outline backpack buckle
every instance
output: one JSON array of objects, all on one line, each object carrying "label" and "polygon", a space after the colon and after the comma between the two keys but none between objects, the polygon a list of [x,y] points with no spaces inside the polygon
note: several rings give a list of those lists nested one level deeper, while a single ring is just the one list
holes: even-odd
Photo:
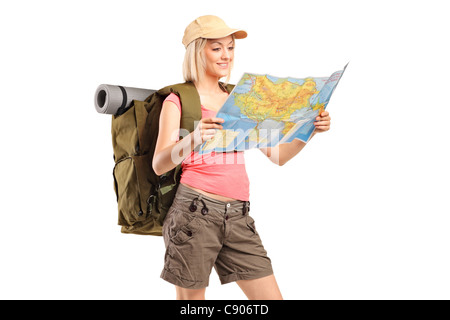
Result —
[{"label": "backpack buckle", "polygon": [[156,200],[156,196],[152,194],[151,194],[147,200],[146,203],[147,201],[147,213],[150,214],[151,214],[152,210],[153,210],[154,204]]}]

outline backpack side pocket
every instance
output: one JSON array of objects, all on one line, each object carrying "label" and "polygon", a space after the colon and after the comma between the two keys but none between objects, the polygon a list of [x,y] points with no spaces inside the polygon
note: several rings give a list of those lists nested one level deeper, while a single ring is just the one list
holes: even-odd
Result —
[{"label": "backpack side pocket", "polygon": [[113,173],[115,184],[115,188],[118,204],[118,211],[119,215],[118,224],[127,227],[132,226],[137,222],[145,220],[146,214],[141,204],[141,194],[138,182],[138,174],[136,164],[133,156],[131,156],[121,160],[115,165]]}]

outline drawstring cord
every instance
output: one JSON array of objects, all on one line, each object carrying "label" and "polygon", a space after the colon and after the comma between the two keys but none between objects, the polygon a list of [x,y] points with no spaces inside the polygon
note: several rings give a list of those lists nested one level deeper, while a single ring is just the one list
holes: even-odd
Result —
[{"label": "drawstring cord", "polygon": [[201,212],[204,215],[206,215],[208,212],[209,211],[203,199],[202,198],[203,195],[201,193],[199,196],[193,199],[190,206],[189,205],[189,209],[191,212],[195,212],[197,209],[197,205],[198,201],[201,201],[203,205],[203,209],[202,207]]}]

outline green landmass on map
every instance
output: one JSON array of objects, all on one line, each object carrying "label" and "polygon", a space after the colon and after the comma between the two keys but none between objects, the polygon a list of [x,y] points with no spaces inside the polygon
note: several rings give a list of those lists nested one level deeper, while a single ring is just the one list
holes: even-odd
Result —
[{"label": "green landmass on map", "polygon": [[238,85],[248,81],[252,81],[252,90],[247,93],[238,94],[234,96],[234,104],[241,109],[242,114],[259,124],[268,118],[277,121],[283,121],[285,124],[282,134],[287,134],[296,123],[290,121],[293,112],[303,108],[312,108],[312,110],[317,110],[323,107],[324,103],[317,103],[311,107],[310,103],[310,99],[313,95],[319,93],[316,89],[316,81],[312,78],[306,78],[302,85],[280,79],[274,83],[265,76],[252,76],[246,73],[240,81]]}]

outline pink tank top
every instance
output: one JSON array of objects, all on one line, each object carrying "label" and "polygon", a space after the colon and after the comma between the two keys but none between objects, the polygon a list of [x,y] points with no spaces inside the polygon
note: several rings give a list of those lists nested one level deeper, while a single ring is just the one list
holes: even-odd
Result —
[{"label": "pink tank top", "polygon": [[[212,193],[231,198],[244,201],[249,201],[249,179],[246,171],[243,152],[211,153],[200,155],[196,152],[192,151],[190,155],[185,158],[182,163],[182,173],[180,183],[186,184],[193,187]],[[179,109],[181,115],[181,105],[179,97],[172,92],[165,100],[175,103]],[[211,117],[215,116],[217,112],[212,110],[207,109],[201,106],[202,118]]]}]

